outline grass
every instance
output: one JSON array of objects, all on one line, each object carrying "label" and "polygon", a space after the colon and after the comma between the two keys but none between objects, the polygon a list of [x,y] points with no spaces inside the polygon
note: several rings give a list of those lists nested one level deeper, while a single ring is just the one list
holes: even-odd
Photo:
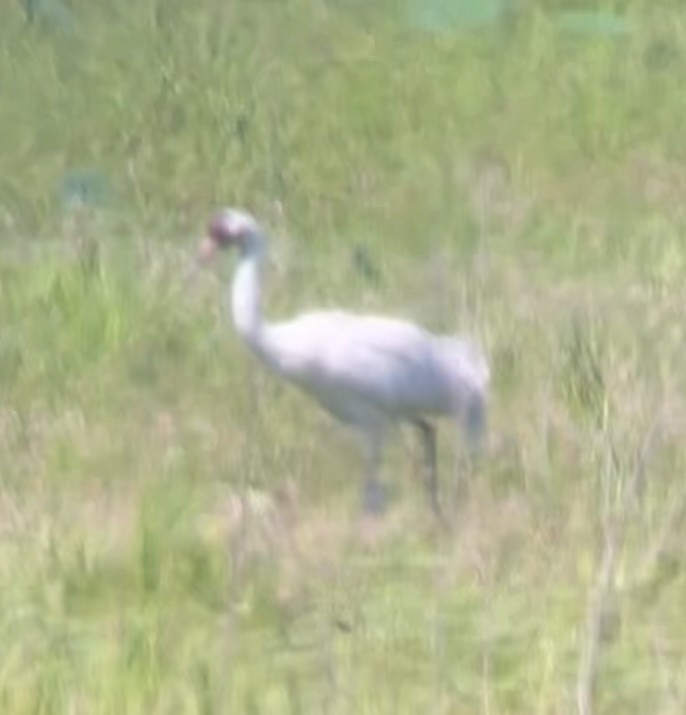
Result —
[{"label": "grass", "polygon": [[[686,16],[679,3],[626,3],[634,34],[606,41],[565,35],[552,21],[555,3],[522,2],[516,20],[498,29],[431,36],[407,27],[403,3],[267,2],[74,2],[72,35],[26,19],[20,2],[7,5],[0,30],[0,523],[0,708],[7,713],[566,713],[577,709],[577,676],[587,637],[588,606],[603,558],[603,542],[616,520],[626,518],[604,603],[593,703],[595,713],[681,713],[686,702],[684,525],[684,290],[683,56],[686,51]],[[392,511],[377,525],[362,524],[357,509],[359,460],[353,444],[310,404],[255,366],[228,326],[220,295],[230,270],[187,276],[188,261],[209,209],[218,204],[247,205],[264,218],[274,234],[267,312],[279,318],[311,305],[337,305],[409,316],[436,330],[477,332],[489,351],[494,381],[487,455],[456,497],[453,476],[459,448],[448,425],[440,431],[442,497],[454,526],[448,535],[434,529],[418,481],[417,445],[403,438],[388,447],[385,477],[395,490]],[[113,189],[104,206],[69,210],[60,203],[60,181],[69,170],[90,165],[105,173]],[[631,489],[643,469],[641,499]]]}]

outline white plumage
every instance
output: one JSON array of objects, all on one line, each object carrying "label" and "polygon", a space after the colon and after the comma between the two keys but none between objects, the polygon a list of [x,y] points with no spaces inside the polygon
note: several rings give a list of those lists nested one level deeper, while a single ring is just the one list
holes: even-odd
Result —
[{"label": "white plumage", "polygon": [[368,466],[365,495],[366,507],[375,510],[380,506],[381,493],[378,472],[385,433],[390,424],[401,421],[409,422],[419,429],[424,444],[428,489],[433,508],[438,512],[434,426],[426,418],[442,415],[452,417],[463,426],[470,449],[476,450],[484,425],[489,373],[487,363],[478,348],[470,341],[450,336],[437,336],[411,323],[386,317],[361,315],[340,311],[322,311],[306,313],[288,322],[269,324],[263,322],[260,299],[260,270],[266,247],[265,235],[253,217],[237,209],[225,209],[212,216],[200,254],[205,261],[220,247],[236,246],[241,254],[231,289],[231,305],[235,327],[250,348],[275,372],[307,392],[335,417],[357,429],[365,441]]}]

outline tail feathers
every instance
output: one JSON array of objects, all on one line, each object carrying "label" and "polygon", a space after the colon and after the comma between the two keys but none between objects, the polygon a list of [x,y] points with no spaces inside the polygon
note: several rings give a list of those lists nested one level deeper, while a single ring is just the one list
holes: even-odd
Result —
[{"label": "tail feathers", "polygon": [[468,339],[451,337],[440,337],[438,345],[443,364],[447,366],[457,384],[461,387],[467,387],[471,391],[486,393],[490,382],[490,369],[484,353],[477,344]]},{"label": "tail feathers", "polygon": [[451,373],[457,399],[461,407],[463,426],[468,447],[473,456],[480,452],[483,438],[487,425],[487,397],[491,377],[488,363],[484,354],[476,343],[466,338],[442,337],[440,343],[443,362]]}]

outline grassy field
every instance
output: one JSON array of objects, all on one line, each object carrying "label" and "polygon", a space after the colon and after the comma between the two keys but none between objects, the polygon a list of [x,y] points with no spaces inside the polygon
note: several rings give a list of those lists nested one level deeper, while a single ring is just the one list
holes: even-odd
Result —
[{"label": "grassy field", "polygon": [[[457,714],[534,713],[679,714],[686,711],[686,480],[686,329],[685,10],[680,2],[624,2],[632,33],[606,39],[565,32],[554,21],[556,11],[572,4],[520,0],[517,13],[500,26],[432,35],[409,26],[404,2],[292,0],[70,2],[70,24],[45,0],[29,23],[22,2],[4,3],[0,30],[0,712],[4,713],[234,713]],[[276,319],[311,306],[340,306],[407,316],[436,330],[472,332],[483,341],[493,367],[493,394],[486,454],[475,472],[455,486],[462,453],[449,424],[440,429],[441,495],[453,525],[448,534],[436,528],[425,504],[414,435],[398,435],[386,454],[385,481],[394,488],[391,511],[375,524],[364,523],[358,510],[359,458],[355,443],[315,407],[256,366],[233,333],[221,299],[232,266],[188,276],[188,265],[209,212],[222,204],[248,206],[274,234],[266,311]],[[102,206],[66,207],[64,176],[81,167],[96,167],[110,184]]]}]

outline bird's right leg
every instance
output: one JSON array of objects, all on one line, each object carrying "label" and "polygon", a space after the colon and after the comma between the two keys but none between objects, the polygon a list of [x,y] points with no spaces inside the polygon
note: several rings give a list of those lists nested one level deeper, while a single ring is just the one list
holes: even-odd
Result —
[{"label": "bird's right leg", "polygon": [[365,441],[366,472],[363,495],[363,508],[366,513],[379,514],[384,511],[387,500],[387,496],[379,479],[379,475],[383,445],[384,435],[382,430],[375,430],[364,435]]},{"label": "bird's right leg", "polygon": [[436,516],[441,517],[442,515],[438,499],[438,483],[436,459],[436,434],[434,426],[422,419],[415,422],[420,432],[423,444],[424,452],[424,467],[427,492],[432,510]]}]

